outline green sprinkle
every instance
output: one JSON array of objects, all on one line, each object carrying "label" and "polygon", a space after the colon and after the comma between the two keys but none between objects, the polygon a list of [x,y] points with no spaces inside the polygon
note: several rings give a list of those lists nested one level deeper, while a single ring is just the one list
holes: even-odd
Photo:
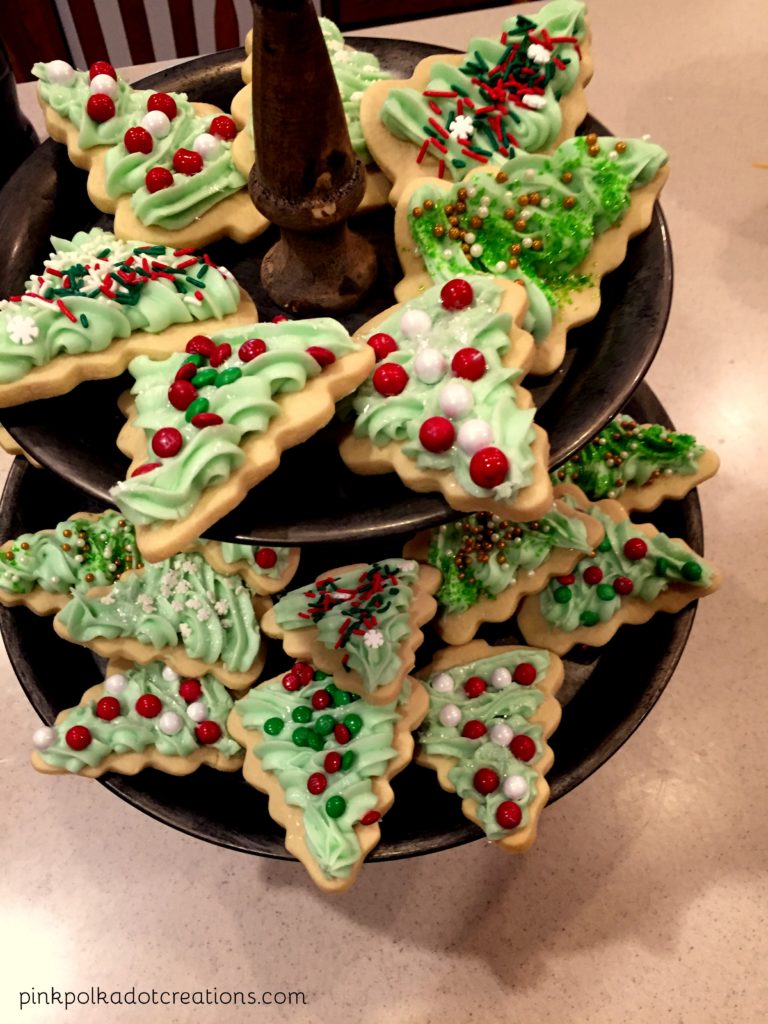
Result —
[{"label": "green sprinkle", "polygon": [[295,722],[304,724],[310,721],[313,713],[310,707],[306,705],[299,705],[293,709],[291,719]]},{"label": "green sprinkle", "polygon": [[278,717],[273,717],[265,720],[263,727],[264,731],[267,735],[274,736],[278,735],[284,729],[284,723],[282,719]]},{"label": "green sprinkle", "polygon": [[323,750],[324,746],[324,737],[315,731],[309,731],[307,745],[316,752]]},{"label": "green sprinkle", "polygon": [[203,362],[203,358],[200,354],[196,353],[192,353],[187,356],[184,360],[184,364],[192,363],[197,367],[201,366]]},{"label": "green sprinkle", "polygon": [[79,318],[81,323],[84,328],[89,328],[89,322],[87,316],[84,314],[80,314]]},{"label": "green sprinkle", "polygon": [[584,610],[580,615],[580,622],[584,627],[592,627],[597,625],[600,620],[599,616],[596,612],[589,610]]},{"label": "green sprinkle", "polygon": [[214,382],[213,382],[217,388],[233,383],[241,377],[242,377],[242,370],[238,367],[234,366],[217,373]]},{"label": "green sprinkle", "polygon": [[363,720],[358,714],[350,713],[343,717],[343,723],[352,735],[353,736],[357,735],[363,727]]},{"label": "green sprinkle", "polygon": [[192,378],[191,383],[198,388],[205,386],[214,384],[219,376],[219,371],[212,367],[203,368]]},{"label": "green sprinkle", "polygon": [[151,246],[145,246],[139,247],[133,250],[135,254],[160,255],[165,254],[165,247],[161,245],[153,245]]},{"label": "green sprinkle", "polygon": [[453,166],[458,167],[456,168],[461,168],[466,166],[466,161],[457,158],[453,158],[451,162],[452,162]]},{"label": "green sprinkle", "polygon": [[295,745],[301,747],[306,747],[310,745],[310,740],[309,738],[311,734],[310,730],[305,726],[299,726],[292,732],[292,740]]},{"label": "green sprinkle", "polygon": [[334,730],[335,720],[330,714],[325,714],[318,717],[314,724],[315,732],[322,736],[328,735]]},{"label": "green sprinkle", "polygon": [[326,800],[326,812],[330,818],[336,819],[342,816],[346,810],[346,801],[341,795],[335,795]]},{"label": "green sprinkle", "polygon": [[348,771],[354,764],[356,760],[356,756],[355,752],[351,750],[347,750],[342,756],[341,769],[344,771]]},{"label": "green sprinkle", "polygon": [[350,703],[352,699],[351,695],[345,691],[337,689],[332,694],[333,705],[336,707],[344,706]]},{"label": "green sprinkle", "polygon": [[103,259],[107,257],[111,254],[111,248],[106,248],[97,254],[97,259]]},{"label": "green sprinkle", "polygon": [[189,423],[196,414],[208,412],[209,407],[209,402],[207,398],[199,397],[193,401],[192,401],[185,412],[185,420]]}]

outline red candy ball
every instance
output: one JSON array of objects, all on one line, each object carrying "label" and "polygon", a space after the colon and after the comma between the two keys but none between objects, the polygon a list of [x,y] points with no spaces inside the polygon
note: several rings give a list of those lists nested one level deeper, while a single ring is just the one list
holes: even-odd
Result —
[{"label": "red candy ball", "polygon": [[176,372],[174,379],[177,381],[190,381],[196,374],[199,368],[192,362],[187,362],[182,364]]},{"label": "red candy ball", "polygon": [[464,684],[464,688],[465,692],[469,698],[476,698],[486,691],[487,685],[485,681],[479,676],[471,676]]},{"label": "red candy ball", "polygon": [[141,126],[128,128],[124,135],[124,145],[127,152],[148,154],[152,152],[154,143],[151,133]]},{"label": "red candy ball", "polygon": [[527,762],[536,754],[536,745],[533,739],[524,734],[518,734],[511,741],[509,748],[515,757],[519,760]]},{"label": "red candy ball", "polygon": [[232,356],[232,348],[230,344],[225,342],[220,344],[214,348],[210,355],[209,360],[211,366],[216,368]]},{"label": "red candy ball", "polygon": [[471,739],[477,739],[484,735],[487,731],[484,723],[479,720],[471,720],[466,722],[462,730],[462,736]]},{"label": "red candy ball", "polygon": [[258,550],[254,557],[257,566],[262,569],[267,570],[273,568],[277,562],[277,554],[272,548],[264,547]]},{"label": "red candy ball", "polygon": [[326,776],[319,772],[315,772],[310,775],[307,780],[307,790],[313,795],[319,795],[323,793],[327,787],[327,780]]},{"label": "red candy ball", "polygon": [[192,703],[200,699],[202,692],[202,687],[199,681],[194,679],[184,679],[179,686],[179,694],[186,703]]},{"label": "red candy ball", "polygon": [[331,701],[331,697],[327,690],[319,690],[312,695],[311,702],[313,707],[317,710],[323,710],[329,706]]},{"label": "red candy ball", "polygon": [[160,714],[162,710],[162,702],[155,694],[143,694],[136,700],[135,709],[140,716],[147,718],[153,718]]},{"label": "red candy ball", "polygon": [[586,568],[583,573],[583,580],[589,585],[595,585],[601,582],[603,578],[603,572],[598,566],[594,565]]},{"label": "red candy ball", "polygon": [[522,811],[518,804],[513,801],[504,801],[497,807],[496,814],[496,820],[500,827],[507,829],[511,829],[519,825],[522,819]]},{"label": "red candy ball", "polygon": [[475,774],[473,780],[473,786],[481,794],[486,795],[496,790],[499,785],[499,777],[497,773],[489,768],[480,768]]},{"label": "red candy ball", "polygon": [[155,462],[143,464],[135,468],[131,473],[131,477],[139,476],[152,471],[153,470],[160,467],[161,463]]},{"label": "red candy ball", "polygon": [[282,684],[285,689],[290,692],[295,692],[301,687],[301,683],[297,675],[291,671],[283,675]]},{"label": "red candy ball", "polygon": [[185,352],[189,354],[198,354],[206,358],[210,357],[212,353],[216,348],[216,344],[208,337],[203,335],[196,335],[189,340],[185,347]]},{"label": "red candy ball", "polygon": [[374,372],[372,379],[373,385],[376,391],[383,396],[388,397],[399,395],[405,388],[408,382],[408,374],[401,365],[394,363],[382,363]]},{"label": "red candy ball", "polygon": [[95,709],[96,716],[105,721],[110,721],[117,717],[121,714],[121,707],[119,702],[115,697],[109,696],[104,696],[98,702]]},{"label": "red candy ball", "polygon": [[373,810],[366,813],[360,820],[360,824],[365,825],[370,825],[374,824],[380,820],[381,816],[380,812]]},{"label": "red candy ball", "polygon": [[307,354],[311,355],[322,368],[323,368],[332,364],[336,361],[335,355],[328,349],[318,346],[311,346],[306,350]]},{"label": "red candy ball", "polygon": [[152,94],[147,101],[147,111],[161,111],[171,120],[177,115],[177,104],[173,97],[162,92]]},{"label": "red candy ball", "polygon": [[167,168],[161,167],[154,167],[149,170],[145,177],[145,186],[148,192],[153,194],[168,187],[172,186],[174,182],[172,173]]},{"label": "red candy ball", "polygon": [[267,351],[266,343],[262,339],[254,338],[246,341],[241,345],[238,351],[239,358],[244,362],[248,362]]},{"label": "red candy ball", "polygon": [[537,674],[536,668],[530,663],[523,662],[517,665],[513,673],[513,680],[519,685],[529,686],[535,681]]},{"label": "red candy ball", "polygon": [[183,437],[178,429],[171,427],[167,427],[159,429],[154,435],[152,441],[152,449],[155,454],[160,457],[167,458],[175,456],[181,449],[183,442]]},{"label": "red candy ball", "polygon": [[225,141],[231,141],[237,136],[237,128],[234,121],[231,117],[224,115],[220,115],[212,119],[209,129],[209,133]]},{"label": "red candy ball", "polygon": [[642,538],[636,537],[627,540],[624,545],[623,550],[624,554],[629,560],[636,561],[645,557],[648,550],[647,544]]},{"label": "red candy ball", "polygon": [[89,729],[84,726],[73,726],[65,733],[65,741],[70,748],[77,751],[83,750],[89,746],[92,740],[92,735]]},{"label": "red candy ball", "polygon": [[614,591],[621,596],[626,596],[632,593],[634,586],[633,582],[630,578],[623,576],[618,576],[613,582]]},{"label": "red candy ball", "polygon": [[337,723],[334,727],[334,737],[339,744],[344,744],[348,743],[351,737],[351,734],[347,726],[342,723]]},{"label": "red candy ball", "polygon": [[454,425],[449,419],[439,416],[433,416],[424,421],[419,430],[419,441],[428,452],[439,453],[447,451],[453,445],[456,433]]},{"label": "red candy ball", "polygon": [[465,347],[457,351],[454,355],[451,362],[451,369],[456,376],[472,381],[477,381],[485,374],[487,367],[485,357],[478,349],[471,347]]},{"label": "red candy ball", "polygon": [[197,390],[188,380],[176,380],[170,387],[168,393],[169,402],[175,408],[180,411],[185,411],[191,403],[197,396]]},{"label": "red candy ball", "polygon": [[117,81],[117,75],[113,66],[108,61],[96,61],[89,67],[89,80],[93,80],[98,75],[108,75]]},{"label": "red candy ball", "polygon": [[271,322],[276,324],[279,323],[288,322],[290,318],[283,314],[278,314],[272,318]]},{"label": "red candy ball", "polygon": [[111,97],[103,93],[97,93],[90,96],[86,105],[86,110],[89,117],[94,121],[98,123],[103,123],[111,119],[115,114],[115,104]]},{"label": "red candy ball", "polygon": [[340,770],[342,761],[341,755],[336,751],[332,751],[325,756],[324,763],[324,769],[327,773],[332,774],[337,772]]},{"label": "red candy ball", "polygon": [[213,413],[199,413],[192,417],[191,422],[196,428],[201,429],[212,426],[221,425],[224,421],[220,415]]},{"label": "red candy ball", "polygon": [[398,346],[394,338],[384,332],[380,332],[373,335],[369,338],[367,343],[374,351],[377,363],[393,352],[398,350]]},{"label": "red candy ball", "polygon": [[466,280],[458,279],[453,279],[445,284],[441,290],[441,301],[445,309],[452,311],[458,311],[468,307],[474,301],[474,294],[472,286]]},{"label": "red candy ball", "polygon": [[200,744],[207,745],[214,744],[221,738],[222,732],[221,728],[215,721],[209,720],[204,720],[197,725],[195,729],[196,738]]},{"label": "red candy ball", "polygon": [[490,446],[481,449],[474,454],[470,462],[470,477],[477,486],[489,489],[500,485],[505,479],[509,470],[509,463],[507,458],[501,450],[495,447]]},{"label": "red candy ball", "polygon": [[308,685],[314,679],[314,671],[311,665],[304,662],[296,662],[292,670],[299,680],[302,686]]},{"label": "red candy ball", "polygon": [[183,148],[179,148],[173,155],[173,164],[174,170],[187,176],[192,176],[202,171],[204,164],[202,156],[196,151]]}]

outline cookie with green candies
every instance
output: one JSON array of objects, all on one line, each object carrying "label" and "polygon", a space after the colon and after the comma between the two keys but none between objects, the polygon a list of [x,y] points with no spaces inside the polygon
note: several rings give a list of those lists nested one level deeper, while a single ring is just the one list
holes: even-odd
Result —
[{"label": "cookie with green candies", "polygon": [[556,496],[597,519],[605,528],[605,535],[592,556],[582,559],[570,573],[553,579],[539,594],[526,598],[518,614],[518,625],[527,642],[564,654],[577,643],[598,647],[606,644],[623,624],[642,624],[658,612],[677,612],[689,603],[718,589],[722,579],[716,567],[692,550],[683,540],[668,537],[650,523],[634,524],[621,504],[608,498],[592,504],[573,484],[564,484],[554,489]]},{"label": "cookie with green candies", "polygon": [[131,776],[148,767],[174,775],[188,775],[204,764],[221,771],[237,771],[243,764],[243,750],[227,731],[227,718],[234,702],[225,687],[211,675],[206,674],[198,678],[183,677],[158,660],[142,666],[121,659],[108,662],[104,681],[86,690],[77,706],[60,712],[52,726],[41,726],[34,733],[32,763],[38,771],[48,774],[75,774],[94,779],[109,771]]},{"label": "cookie with green candies", "polygon": [[235,703],[228,720],[229,733],[245,748],[244,777],[251,785],[269,796],[269,815],[286,830],[286,848],[305,866],[313,881],[324,891],[341,892],[353,885],[365,858],[380,839],[380,819],[395,800],[389,781],[411,761],[414,747],[412,733],[425,717],[428,702],[424,690],[408,677],[395,700],[376,706],[336,686],[332,677],[304,660],[293,665],[285,674],[261,683]]},{"label": "cookie with green candies", "polygon": [[545,775],[553,763],[553,752],[546,742],[560,721],[561,709],[555,696],[563,680],[563,665],[557,656],[546,650],[521,646],[493,647],[477,639],[470,644],[440,650],[430,665],[416,673],[429,697],[429,710],[418,736],[417,762],[436,771],[441,787],[462,797],[462,812],[499,847],[510,852],[525,852],[535,840],[539,815],[550,794]]}]

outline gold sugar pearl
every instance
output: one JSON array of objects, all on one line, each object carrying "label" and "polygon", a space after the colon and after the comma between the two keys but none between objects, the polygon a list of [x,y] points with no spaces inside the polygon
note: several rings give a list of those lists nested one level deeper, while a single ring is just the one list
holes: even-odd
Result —
[{"label": "gold sugar pearl", "polygon": [[520,254],[522,250],[522,246],[518,243],[515,243],[510,246],[510,252],[514,257]]},{"label": "gold sugar pearl", "polygon": [[622,153],[626,151],[627,147],[626,142],[620,141],[615,144],[615,149],[618,153]]},{"label": "gold sugar pearl", "polygon": [[563,174],[561,179],[563,183],[567,184],[571,182],[573,178],[572,172],[566,170]]},{"label": "gold sugar pearl", "polygon": [[455,208],[457,213],[462,214],[466,212],[466,203],[462,202],[456,202]]},{"label": "gold sugar pearl", "polygon": [[596,145],[593,145],[588,147],[588,152],[590,156],[594,157],[600,154],[600,147]]},{"label": "gold sugar pearl", "polygon": [[66,529],[62,531],[64,537],[69,537],[72,535],[72,531],[68,529]]},{"label": "gold sugar pearl", "polygon": [[461,234],[460,230],[456,227],[451,227],[448,233],[450,239],[455,240],[459,238]]},{"label": "gold sugar pearl", "polygon": [[541,251],[543,247],[542,241],[538,239],[533,239],[531,247],[534,251]]},{"label": "gold sugar pearl", "polygon": [[516,215],[516,211],[515,211],[514,207],[509,207],[504,209],[504,219],[508,221],[514,219]]},{"label": "gold sugar pearl", "polygon": [[462,251],[463,251],[465,255],[469,255],[470,251],[470,247],[468,244],[464,243],[463,245],[462,243]]},{"label": "gold sugar pearl", "polygon": [[71,545],[68,543],[64,543],[61,545],[61,549],[66,552],[67,552],[71,549]]},{"label": "gold sugar pearl", "polygon": [[120,527],[124,527],[127,525],[126,520],[122,519],[119,519],[117,525]]},{"label": "gold sugar pearl", "polygon": [[13,551],[9,551],[5,552],[5,557],[8,561],[12,561],[13,560],[15,556]]},{"label": "gold sugar pearl", "polygon": [[423,214],[423,209],[417,206],[412,209],[412,217],[419,219]]},{"label": "gold sugar pearl", "polygon": [[563,207],[566,209],[572,209],[575,205],[576,201],[574,196],[566,196],[563,200]]},{"label": "gold sugar pearl", "polygon": [[454,227],[458,227],[459,223],[459,218],[456,216],[451,216],[449,219],[449,223]]},{"label": "gold sugar pearl", "polygon": [[519,218],[521,219],[516,220],[514,224],[515,229],[520,232],[526,231],[527,223],[525,219]]},{"label": "gold sugar pearl", "polygon": [[518,260],[514,258],[512,258],[508,260],[508,265],[510,269],[517,269],[519,264],[518,265]]},{"label": "gold sugar pearl", "polygon": [[89,572],[85,574],[84,578],[85,582],[92,583],[95,579],[95,578],[94,574]]},{"label": "gold sugar pearl", "polygon": [[501,565],[505,565],[507,562],[506,557],[502,554],[500,554],[497,559],[498,563]]},{"label": "gold sugar pearl", "polygon": [[598,137],[596,133],[592,132],[586,136],[586,141],[589,146],[593,146],[597,144]]},{"label": "gold sugar pearl", "polygon": [[496,181],[501,184],[505,184],[508,180],[508,176],[504,171],[499,171],[496,176]]},{"label": "gold sugar pearl", "polygon": [[524,206],[528,205],[529,201],[529,195],[522,195],[518,198],[518,202],[520,206]]},{"label": "gold sugar pearl", "polygon": [[529,201],[531,205],[539,205],[541,201],[541,195],[537,192],[532,192],[529,197]]},{"label": "gold sugar pearl", "polygon": [[425,210],[432,211],[435,207],[435,202],[431,199],[425,200],[423,205]]},{"label": "gold sugar pearl", "polygon": [[445,235],[445,230],[444,226],[440,225],[435,225],[433,228],[433,236],[440,238]]},{"label": "gold sugar pearl", "polygon": [[455,213],[455,209],[454,204],[448,204],[445,208],[445,212],[446,216],[450,217]]},{"label": "gold sugar pearl", "polygon": [[468,193],[466,188],[462,187],[457,191],[457,197],[459,201],[463,202],[468,198]]},{"label": "gold sugar pearl", "polygon": [[30,545],[26,542],[22,542],[20,545],[21,549],[25,551],[29,549]]},{"label": "gold sugar pearl", "polygon": [[470,220],[470,225],[472,228],[477,230],[483,226],[483,220],[478,216],[473,216]]}]

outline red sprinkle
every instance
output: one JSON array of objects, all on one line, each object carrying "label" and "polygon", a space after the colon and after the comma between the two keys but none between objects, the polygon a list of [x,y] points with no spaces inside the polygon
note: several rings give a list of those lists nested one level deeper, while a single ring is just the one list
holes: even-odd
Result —
[{"label": "red sprinkle", "polygon": [[336,751],[332,751],[327,754],[324,760],[324,770],[330,774],[340,771],[342,759],[340,754]]},{"label": "red sprinkle", "polygon": [[191,403],[197,396],[197,389],[187,380],[176,380],[170,387],[168,393],[169,402],[175,408],[180,411],[185,411]]},{"label": "red sprinkle", "polygon": [[239,358],[244,362],[248,362],[267,351],[266,343],[262,339],[254,338],[246,341],[241,345],[238,351]]},{"label": "red sprinkle", "polygon": [[225,342],[214,347],[214,349],[210,354],[209,359],[211,367],[217,367],[231,357],[232,353],[232,348],[230,344]]},{"label": "red sprinkle", "polygon": [[342,723],[337,723],[334,727],[334,737],[339,744],[344,744],[348,743],[351,737],[351,734],[347,726]]},{"label": "red sprinkle", "polygon": [[175,375],[175,381],[190,381],[196,375],[198,368],[193,362],[182,363]]},{"label": "red sprinkle", "polygon": [[326,776],[319,772],[314,772],[307,778],[307,790],[313,795],[319,795],[323,793],[327,787],[327,780]]},{"label": "red sprinkle", "polygon": [[217,414],[208,412],[204,413],[199,413],[192,417],[191,421],[192,425],[199,429],[223,424],[223,418]]},{"label": "red sprinkle", "polygon": [[131,473],[131,477],[139,476],[149,472],[161,466],[161,463],[157,462],[150,463],[146,463],[135,468]]},{"label": "red sprinkle", "polygon": [[61,299],[57,299],[57,305],[61,312],[72,322],[77,322],[77,319],[72,313]]},{"label": "red sprinkle", "polygon": [[216,349],[216,345],[209,337],[201,335],[196,335],[189,340],[185,347],[185,352],[189,354],[198,354],[203,356],[208,359],[212,352]]},{"label": "red sprinkle", "polygon": [[365,825],[370,825],[374,824],[380,820],[381,816],[380,812],[373,810],[366,813],[360,820],[360,824]]},{"label": "red sprinkle", "polygon": [[323,347],[317,346],[311,346],[306,349],[308,355],[312,356],[321,367],[324,368],[332,364],[336,361],[335,355],[329,350]]}]

